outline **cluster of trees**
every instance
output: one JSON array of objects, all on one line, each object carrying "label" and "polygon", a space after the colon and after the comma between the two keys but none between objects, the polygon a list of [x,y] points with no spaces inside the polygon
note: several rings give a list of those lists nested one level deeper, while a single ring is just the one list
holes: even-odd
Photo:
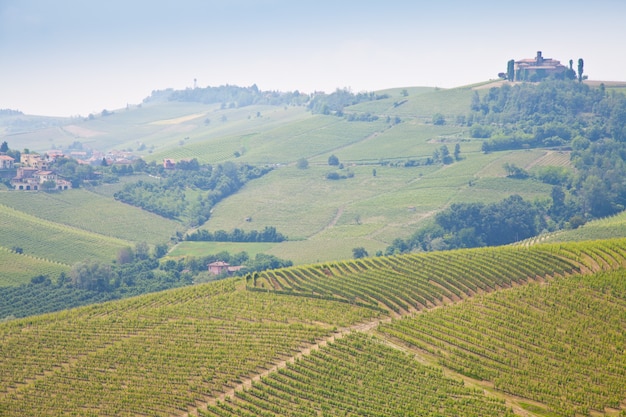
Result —
[{"label": "cluster of trees", "polygon": [[97,181],[99,178],[94,169],[91,165],[79,164],[75,159],[63,157],[64,158],[57,158],[51,167],[57,174],[71,182],[73,188],[78,188],[86,181]]},{"label": "cluster of trees", "polygon": [[461,159],[460,154],[460,144],[455,144],[453,155],[451,154],[447,145],[443,145],[438,149],[433,152],[432,163],[441,163],[445,165],[451,164],[455,161],[459,161]]},{"label": "cluster of trees", "polygon": [[208,86],[204,88],[190,88],[183,90],[173,90],[173,89],[153,91],[150,97],[146,98],[144,102],[159,100],[163,100],[187,102],[196,102],[208,104],[221,103],[222,108],[235,108],[248,106],[257,104],[262,105],[304,105],[309,102],[310,96],[297,91],[290,92],[268,91],[261,91],[255,84],[249,87],[242,87],[231,85],[225,85],[214,87]]},{"label": "cluster of trees", "polygon": [[626,96],[614,92],[608,93],[602,84],[598,89],[585,84],[559,80],[547,80],[537,84],[524,83],[513,86],[505,85],[499,88],[492,88],[481,98],[477,92],[473,96],[471,104],[471,112],[466,119],[473,137],[491,139],[484,142],[483,148],[485,152],[508,149],[518,149],[527,147],[568,145],[572,140],[581,137],[593,141],[606,138],[622,141],[626,139]]},{"label": "cluster of trees", "polygon": [[[621,180],[626,174],[626,95],[614,92],[608,93],[602,84],[599,88],[565,80],[547,80],[537,84],[524,84],[492,89],[481,99],[474,95],[471,106],[474,116],[471,131],[474,136],[488,138],[483,144],[483,152],[539,146],[557,146],[572,149],[571,159],[576,171],[564,171],[558,169],[541,173],[537,178],[558,188],[553,191],[553,197],[564,196],[563,198],[553,198],[553,205],[549,214],[552,220],[561,223],[576,215],[584,218],[599,217],[615,213],[626,208],[626,189]],[[514,167],[509,167],[508,174],[521,179],[527,175]]]},{"label": "cluster of trees", "polygon": [[190,241],[204,241],[227,242],[281,242],[288,239],[282,234],[276,231],[276,228],[271,226],[267,226],[261,231],[253,230],[246,232],[240,229],[236,228],[229,233],[229,232],[222,230],[211,232],[205,229],[198,230],[185,236],[185,240]]},{"label": "cluster of trees", "polygon": [[8,116],[23,115],[23,112],[19,111],[20,110],[8,109],[0,109],[0,116]]},{"label": "cluster of trees", "polygon": [[496,203],[489,204],[477,203],[457,203],[436,215],[434,225],[422,229],[406,240],[396,238],[386,251],[387,255],[418,250],[426,251],[473,247],[502,245],[528,238],[537,234],[546,226],[540,209],[516,194]]},{"label": "cluster of trees", "polygon": [[346,120],[348,121],[352,121],[371,122],[379,120],[379,116],[367,112],[363,113],[350,113],[345,115]]},{"label": "cluster of trees", "polygon": [[[372,92],[355,94],[345,87],[344,89],[338,89],[334,92],[330,94],[316,93],[309,103],[308,106],[312,113],[316,114],[335,115],[340,117],[344,116],[344,108],[358,103],[383,99],[390,97],[384,93],[383,95]],[[370,114],[364,115],[348,115],[354,120],[359,120],[370,121],[377,120],[377,117]]]},{"label": "cluster of trees", "polygon": [[340,180],[344,179],[353,178],[355,173],[348,169],[344,172],[341,172],[333,171],[326,174],[326,179],[329,180]]},{"label": "cluster of trees", "polygon": [[[158,182],[140,181],[125,185],[123,189],[113,196],[118,200],[136,206],[167,218],[178,219],[187,219],[189,226],[198,226],[207,221],[210,216],[210,211],[216,203],[239,190],[247,181],[260,177],[270,171],[271,167],[256,167],[245,164],[236,165],[230,161],[216,166],[200,164],[195,160],[188,162],[184,169],[178,169],[170,171],[159,171],[155,165],[146,165],[144,169],[149,173],[153,171],[160,172],[162,176]],[[188,200],[186,191],[190,188],[200,192],[194,200]]]},{"label": "cluster of trees", "polygon": [[235,274],[239,276],[245,275],[249,273],[292,266],[292,261],[279,258],[273,255],[264,254],[260,253],[251,258],[248,253],[244,251],[234,254],[224,251],[214,254],[210,254],[203,257],[195,257],[185,258],[177,260],[167,260],[160,267],[166,270],[175,270],[180,272],[185,271],[193,276],[195,282],[224,278],[226,276],[220,276],[216,277],[208,272],[208,264],[218,261],[222,261],[235,266],[240,266],[244,267]]},{"label": "cluster of trees", "polygon": [[189,285],[199,282],[225,278],[210,274],[207,268],[208,264],[215,261],[221,261],[244,266],[237,275],[244,275],[252,272],[291,266],[293,262],[278,258],[272,255],[258,254],[252,258],[245,252],[234,254],[223,252],[203,257],[168,260],[159,259],[167,253],[167,245],[162,244],[150,249],[146,243],[140,242],[133,248],[122,248],[118,253],[116,261],[111,263],[92,261],[81,262],[73,265],[69,274],[61,273],[56,280],[44,275],[39,275],[32,278],[30,283],[18,286],[0,288],[0,319],[22,317],[56,311],[94,303],[118,299]]},{"label": "cluster of trees", "polygon": [[492,89],[481,98],[476,93],[471,104],[472,113],[469,118],[471,136],[487,139],[483,142],[483,152],[539,146],[557,146],[571,149],[571,160],[575,169],[560,167],[541,167],[528,172],[512,164],[504,164],[507,176],[521,180],[538,180],[553,186],[549,200],[528,202],[516,195],[495,204],[455,204],[438,215],[434,225],[420,231],[407,240],[397,239],[387,250],[387,254],[416,250],[431,250],[506,244],[538,234],[542,231],[579,226],[590,219],[614,214],[626,208],[626,147],[626,95],[614,92],[608,93],[603,86],[596,88],[569,80],[547,80],[537,84],[523,84]]}]

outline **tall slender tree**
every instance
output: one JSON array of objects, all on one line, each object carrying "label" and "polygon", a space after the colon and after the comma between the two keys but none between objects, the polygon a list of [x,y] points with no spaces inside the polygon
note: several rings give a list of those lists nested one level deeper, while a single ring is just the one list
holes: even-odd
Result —
[{"label": "tall slender tree", "polygon": [[515,63],[516,62],[512,59],[508,61],[507,66],[507,77],[508,81],[514,81],[515,73],[514,69]]},{"label": "tall slender tree", "polygon": [[583,78],[583,72],[584,62],[582,58],[579,58],[578,61],[578,81],[581,82],[582,82]]}]

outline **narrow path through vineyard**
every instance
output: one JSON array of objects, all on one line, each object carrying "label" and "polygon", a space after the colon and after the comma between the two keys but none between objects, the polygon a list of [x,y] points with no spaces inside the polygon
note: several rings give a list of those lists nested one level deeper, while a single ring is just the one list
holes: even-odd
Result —
[{"label": "narrow path through vineyard", "polygon": [[[462,374],[444,365],[427,348],[421,349],[422,342],[412,345],[404,342],[387,326],[401,323],[400,317],[419,316],[422,312],[438,310],[447,305],[461,303],[480,294],[512,290],[533,282],[541,285],[555,278],[579,274],[588,275],[596,271],[610,271],[626,264],[626,248],[608,242],[606,247],[548,246],[544,249],[502,248],[498,250],[464,251],[390,258],[384,261],[364,260],[327,265],[325,269],[301,268],[281,272],[281,292],[288,288],[297,296],[299,292],[355,300],[365,297],[382,310],[386,310],[384,317],[341,328],[309,345],[301,347],[288,357],[281,357],[252,373],[224,386],[219,394],[205,397],[183,415],[196,416],[225,402],[236,401],[240,392],[251,390],[254,384],[320,349],[328,346],[354,332],[373,333],[388,346],[406,352],[421,364],[440,368],[451,378],[483,392],[487,396],[501,399],[517,416],[537,416],[528,406],[545,411],[549,405],[513,395],[495,388],[493,383]],[[435,343],[435,339],[458,343],[443,334],[432,338],[426,330],[424,343]],[[273,275],[269,273],[257,279],[270,283]],[[256,276],[251,288],[259,289]],[[380,325],[388,328],[382,331]],[[515,350],[507,343],[509,350]]]},{"label": "narrow path through vineyard", "polygon": [[305,347],[289,358],[275,362],[272,366],[253,376],[241,378],[239,383],[224,392],[218,396],[210,398],[206,403],[199,404],[199,405],[182,416],[198,416],[198,410],[206,409],[208,405],[214,405],[219,401],[224,401],[228,398],[233,399],[235,396],[235,392],[251,388],[253,383],[258,381],[272,373],[287,366],[288,363],[293,363],[300,358],[308,355],[334,341],[342,338],[346,335],[353,332],[369,332],[376,328],[379,324],[392,321],[392,318],[383,318],[370,321],[339,329],[328,337],[324,338],[316,343]]}]

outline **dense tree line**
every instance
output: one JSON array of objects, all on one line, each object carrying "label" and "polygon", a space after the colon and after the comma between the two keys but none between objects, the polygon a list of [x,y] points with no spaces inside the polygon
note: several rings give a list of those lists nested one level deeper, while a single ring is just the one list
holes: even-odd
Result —
[{"label": "dense tree line", "polygon": [[208,274],[208,264],[218,261],[222,261],[228,263],[233,266],[240,266],[244,267],[235,274],[241,276],[253,272],[258,272],[270,269],[274,269],[288,267],[293,265],[292,261],[279,258],[273,255],[258,253],[252,259],[246,251],[233,254],[225,251],[214,254],[210,254],[203,257],[193,257],[181,259],[177,261],[171,260],[166,261],[161,267],[165,269],[176,269],[180,271],[187,271],[202,281],[202,272],[205,278],[215,279],[217,277]]},{"label": "dense tree line", "polygon": [[236,274],[241,275],[257,271],[292,266],[292,262],[278,258],[272,255],[257,254],[253,259],[245,252],[234,254],[223,252],[202,257],[173,260],[159,260],[167,251],[167,245],[157,245],[150,254],[146,243],[139,243],[133,248],[122,248],[118,254],[116,262],[110,263],[90,261],[74,264],[69,274],[62,273],[55,282],[43,275],[33,277],[30,283],[18,286],[0,288],[0,320],[53,312],[75,307],[118,299],[190,285],[194,283],[224,278],[224,276],[214,276],[208,272],[208,264],[215,261],[222,261],[244,267]]},{"label": "dense tree line", "polygon": [[252,230],[248,232],[237,228],[229,232],[222,230],[211,232],[205,229],[195,231],[185,236],[185,240],[190,241],[204,241],[227,242],[281,242],[288,239],[282,234],[276,231],[276,228],[271,226],[266,226],[262,231]]},{"label": "dense tree line", "polygon": [[608,93],[604,87],[595,88],[588,85],[567,80],[547,80],[540,83],[525,83],[512,86],[507,84],[499,88],[492,88],[481,98],[476,91],[471,102],[471,112],[467,118],[472,136],[478,138],[487,138],[483,145],[483,150],[487,152],[508,149],[519,149],[525,147],[558,146],[567,146],[577,138],[585,138],[591,141],[608,138],[620,141],[626,140],[626,97],[616,92]]},{"label": "dense tree line", "polygon": [[[159,244],[153,254],[146,254],[142,248],[144,244],[139,244],[132,252],[132,259],[128,262],[107,263],[91,261],[74,264],[69,274],[62,273],[54,283],[48,276],[35,276],[29,284],[13,287],[0,288],[0,320],[7,317],[23,317],[36,314],[58,311],[79,306],[123,298],[192,284],[191,275],[175,271],[159,269],[160,264],[157,256],[165,254]],[[119,252],[126,252],[125,248]]]},{"label": "dense tree line", "polygon": [[310,99],[309,95],[300,93],[299,91],[290,92],[268,91],[261,91],[255,84],[249,87],[242,87],[231,85],[225,85],[213,87],[209,86],[202,88],[190,88],[183,90],[173,90],[173,89],[153,91],[150,97],[143,100],[146,102],[157,100],[163,100],[187,102],[197,102],[207,104],[221,103],[223,108],[228,108],[243,107],[253,105],[305,105]]},{"label": "dense tree line", "polygon": [[[338,89],[334,92],[330,94],[319,93],[314,95],[308,106],[312,113],[329,115],[331,114],[343,117],[344,115],[343,111],[345,107],[357,104],[363,102],[372,101],[390,97],[385,94],[381,95],[373,92],[353,94],[349,89]],[[369,114],[363,115],[348,115],[348,119],[352,121],[374,121],[379,117]]]},{"label": "dense tree line", "polygon": [[402,253],[417,250],[425,251],[502,245],[525,239],[537,234],[546,226],[541,208],[536,206],[517,195],[513,195],[499,202],[490,204],[476,203],[456,203],[436,215],[434,225],[422,229],[406,240],[397,239],[386,249],[386,254]]},{"label": "dense tree line", "polygon": [[[178,219],[185,219],[192,226],[199,226],[208,220],[211,210],[216,203],[238,191],[248,181],[259,177],[270,171],[271,167],[255,167],[245,164],[237,165],[231,162],[227,162],[216,166],[208,165],[201,165],[192,161],[188,162],[187,169],[178,169],[170,171],[159,169],[154,164],[145,166],[145,171],[161,175],[159,182],[141,181],[125,185],[123,189],[114,195],[115,199],[141,208],[167,218]],[[201,193],[193,200],[188,199],[186,192],[189,188],[197,190]]]},{"label": "dense tree line", "polygon": [[[569,80],[548,80],[537,84],[526,83],[513,86],[505,85],[500,88],[493,88],[481,99],[475,94],[471,104],[473,117],[470,131],[474,136],[486,138],[483,144],[483,152],[539,146],[572,148],[571,158],[576,171],[562,172],[542,172],[537,178],[558,188],[553,191],[553,206],[549,213],[553,221],[561,224],[573,216],[588,218],[599,217],[616,213],[626,207],[626,187],[621,179],[626,175],[626,95],[614,92],[608,93],[603,85],[597,88]],[[520,177],[521,172],[517,172],[513,177]],[[555,198],[561,195],[565,198]]]}]

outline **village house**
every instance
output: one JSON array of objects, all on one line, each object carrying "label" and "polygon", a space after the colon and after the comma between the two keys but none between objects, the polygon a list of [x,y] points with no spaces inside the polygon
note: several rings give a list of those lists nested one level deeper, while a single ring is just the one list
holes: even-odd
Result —
[{"label": "village house", "polygon": [[[36,168],[28,167],[19,167],[17,170],[17,174],[10,182],[11,186],[16,190],[21,191],[36,191],[44,189],[51,190],[67,190],[72,188],[71,182],[59,178],[54,172],[47,170],[40,170]],[[42,185],[47,182],[48,182],[46,186]],[[53,184],[53,186],[47,185],[49,184]]]},{"label": "village house", "polygon": [[519,60],[514,62],[514,69],[515,81],[537,81],[551,75],[562,75],[567,71],[567,67],[561,64],[560,61],[550,58],[544,58],[541,51],[538,51],[536,57]]},{"label": "village house", "polygon": [[0,155],[0,169],[5,170],[9,170],[14,168],[14,158],[11,157],[7,155]]},{"label": "village house", "polygon": [[173,159],[171,159],[165,158],[167,159],[163,159],[163,165],[164,169],[175,169],[176,163]]},{"label": "village house", "polygon": [[45,170],[49,169],[51,161],[48,156],[44,157],[38,154],[22,154],[20,157],[20,162],[23,167],[35,168],[39,170]]},{"label": "village house", "polygon": [[226,262],[220,261],[216,261],[208,264],[208,271],[214,275],[218,275],[226,273],[229,275],[232,275],[237,272],[243,268],[243,266],[232,266]]}]

